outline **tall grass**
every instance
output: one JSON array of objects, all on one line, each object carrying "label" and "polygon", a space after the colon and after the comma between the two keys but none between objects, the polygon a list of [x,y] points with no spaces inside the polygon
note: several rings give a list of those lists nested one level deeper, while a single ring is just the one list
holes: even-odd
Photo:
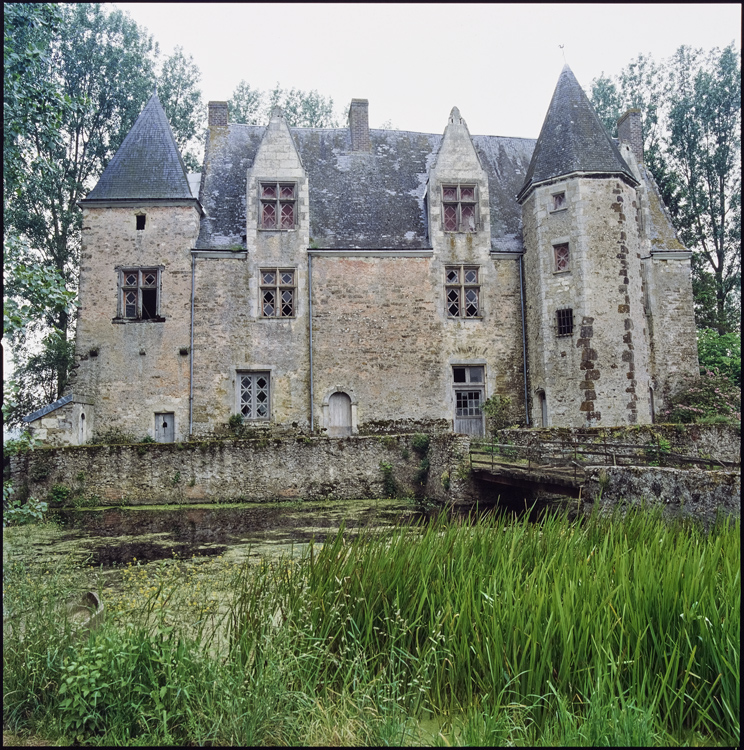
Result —
[{"label": "tall grass", "polygon": [[509,703],[532,705],[531,716],[541,725],[560,702],[582,715],[596,702],[647,708],[668,733],[691,731],[718,733],[738,741],[740,561],[739,535],[731,528],[719,527],[707,536],[693,527],[670,527],[653,514],[642,514],[572,526],[564,518],[550,517],[539,527],[524,520],[510,525],[496,518],[474,524],[435,523],[422,531],[402,528],[390,537],[359,537],[347,544],[342,534],[309,561],[305,587],[298,598],[287,602],[307,640],[318,645],[320,684],[339,690],[350,685],[349,654],[361,653],[372,675],[401,666],[399,678],[419,691],[408,691],[409,709],[427,707],[434,712],[454,712],[508,693]]},{"label": "tall grass", "polygon": [[[101,744],[416,744],[422,741],[463,744],[655,744],[690,740],[739,743],[739,652],[740,566],[739,523],[718,526],[706,535],[693,527],[665,525],[655,514],[637,514],[573,525],[564,518],[547,518],[540,526],[493,517],[476,522],[450,522],[443,516],[431,525],[349,538],[342,531],[320,549],[312,548],[303,560],[225,568],[221,582],[202,587],[179,567],[132,567],[131,590],[140,594],[125,610],[114,608],[105,626],[85,639],[71,637],[63,625],[21,640],[4,626],[4,723],[11,729],[42,725],[53,736]],[[28,580],[18,571],[6,570],[6,598],[17,600]],[[218,608],[206,606],[214,587],[231,594]],[[41,613],[55,592],[50,575]],[[430,716],[436,729],[428,736],[421,733]]]}]

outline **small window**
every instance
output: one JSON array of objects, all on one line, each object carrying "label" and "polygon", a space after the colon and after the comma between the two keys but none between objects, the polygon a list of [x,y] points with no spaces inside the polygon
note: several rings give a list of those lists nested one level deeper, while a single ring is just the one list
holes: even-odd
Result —
[{"label": "small window", "polygon": [[552,211],[558,211],[567,208],[566,200],[566,196],[565,192],[560,192],[552,195]]},{"label": "small window", "polygon": [[261,269],[260,274],[261,282],[260,286],[261,316],[269,318],[282,318],[295,317],[295,296],[296,288],[295,284],[296,276],[294,269]]},{"label": "small window", "polygon": [[269,230],[290,230],[296,227],[296,185],[292,183],[260,182],[259,187],[260,198],[259,202],[260,206],[259,228]]},{"label": "small window", "polygon": [[562,243],[553,246],[554,252],[555,268],[555,272],[562,272],[569,271],[569,261],[570,257],[569,252],[569,243]]},{"label": "small window", "polygon": [[145,229],[146,218],[146,214],[137,214],[136,217],[136,230],[140,231]]},{"label": "small window", "polygon": [[253,420],[268,420],[270,415],[270,376],[268,372],[238,372],[238,392],[239,410],[244,419]]},{"label": "small window", "polygon": [[159,319],[159,302],[160,270],[156,268],[136,268],[119,271],[119,292],[120,317],[133,320],[148,320]]},{"label": "small window", "polygon": [[449,266],[445,268],[446,287],[445,285],[447,312],[448,316],[454,318],[473,318],[480,317],[480,306],[479,302],[480,292],[479,268],[467,266]]},{"label": "small window", "polygon": [[573,312],[571,308],[565,308],[556,310],[557,330],[557,337],[572,336],[574,324],[573,319]]},{"label": "small window", "polygon": [[442,186],[443,214],[443,230],[449,232],[477,232],[476,201],[476,186],[460,185]]}]

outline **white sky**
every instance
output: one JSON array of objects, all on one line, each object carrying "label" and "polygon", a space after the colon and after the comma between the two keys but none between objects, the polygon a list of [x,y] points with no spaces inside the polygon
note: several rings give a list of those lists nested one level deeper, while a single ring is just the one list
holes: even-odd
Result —
[{"label": "white sky", "polygon": [[565,59],[587,93],[592,80],[602,74],[615,75],[640,53],[650,53],[657,61],[669,56],[682,44],[709,49],[735,41],[741,47],[741,5],[735,4],[328,4],[114,3],[152,34],[166,57],[180,44],[202,71],[201,89],[205,100],[227,100],[242,78],[255,88],[268,90],[278,82],[285,88],[312,89],[332,98],[343,123],[351,98],[368,98],[371,128],[388,121],[402,130],[442,133],[452,106],[458,106],[472,133],[536,138]]}]

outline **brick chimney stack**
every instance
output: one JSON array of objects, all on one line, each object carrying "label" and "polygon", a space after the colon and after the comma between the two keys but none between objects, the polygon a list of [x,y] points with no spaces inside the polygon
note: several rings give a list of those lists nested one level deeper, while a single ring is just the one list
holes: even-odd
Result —
[{"label": "brick chimney stack", "polygon": [[620,141],[629,145],[639,165],[643,165],[643,138],[641,120],[641,113],[640,109],[631,109],[621,116],[617,123],[617,127],[618,137]]},{"label": "brick chimney stack", "polygon": [[352,151],[357,152],[370,152],[370,147],[369,130],[368,99],[352,99],[349,110],[348,118],[351,137]]},{"label": "brick chimney stack", "polygon": [[223,127],[228,125],[228,103],[225,101],[210,101],[208,104],[208,122],[209,126],[221,126]]}]

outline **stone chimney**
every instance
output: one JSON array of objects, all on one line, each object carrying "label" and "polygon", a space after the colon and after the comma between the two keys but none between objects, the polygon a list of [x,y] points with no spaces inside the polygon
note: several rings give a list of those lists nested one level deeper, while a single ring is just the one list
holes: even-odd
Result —
[{"label": "stone chimney", "polygon": [[210,101],[208,104],[208,122],[209,126],[219,126],[223,127],[228,125],[228,103],[225,101]]},{"label": "stone chimney", "polygon": [[357,152],[370,152],[370,147],[369,130],[368,99],[352,99],[349,110],[349,126],[351,137],[352,151]]},{"label": "stone chimney", "polygon": [[640,109],[630,109],[618,119],[617,126],[618,137],[621,142],[629,145],[639,165],[643,165],[643,137],[641,121],[641,113]]}]

